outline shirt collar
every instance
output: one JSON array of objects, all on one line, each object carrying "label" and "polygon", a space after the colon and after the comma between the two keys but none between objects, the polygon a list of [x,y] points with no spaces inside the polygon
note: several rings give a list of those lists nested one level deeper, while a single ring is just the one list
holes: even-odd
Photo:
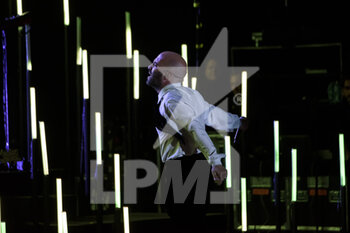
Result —
[{"label": "shirt collar", "polygon": [[159,103],[167,92],[168,92],[169,89],[172,89],[177,88],[181,86],[181,83],[174,83],[170,84],[161,89],[161,90],[158,95],[158,99],[157,104],[159,104]]}]

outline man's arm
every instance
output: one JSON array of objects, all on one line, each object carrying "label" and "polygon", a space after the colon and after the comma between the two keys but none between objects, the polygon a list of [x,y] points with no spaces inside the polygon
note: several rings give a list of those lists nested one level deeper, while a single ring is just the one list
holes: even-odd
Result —
[{"label": "man's arm", "polygon": [[[192,108],[185,103],[171,100],[166,103],[166,111],[168,116],[176,123],[182,134],[191,135],[193,140],[191,140],[190,143],[195,143],[195,147],[201,151],[208,161],[211,166],[212,164],[212,172],[214,179],[216,183],[221,184],[227,176],[226,168],[222,166],[221,159],[225,157],[225,154],[218,154],[214,145],[212,141],[206,131],[203,116],[196,116]],[[190,141],[186,140],[185,144]]]}]

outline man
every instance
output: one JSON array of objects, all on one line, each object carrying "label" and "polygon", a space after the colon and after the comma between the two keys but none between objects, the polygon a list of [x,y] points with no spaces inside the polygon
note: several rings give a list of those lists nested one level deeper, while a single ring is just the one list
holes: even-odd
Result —
[{"label": "man", "polygon": [[[181,84],[187,72],[187,65],[185,61],[179,54],[170,51],[166,51],[159,54],[148,68],[149,74],[146,84],[154,89],[158,94],[158,99],[156,111],[160,117],[156,123],[156,128],[158,136],[162,161],[179,160],[181,161],[183,172],[187,176],[196,160],[206,159],[211,167],[212,178],[219,186],[226,179],[227,171],[220,160],[226,155],[217,153],[216,148],[205,130],[205,126],[207,125],[221,132],[230,132],[241,127],[244,131],[247,127],[245,119],[240,119],[237,115],[233,115],[211,105],[205,101],[200,93],[190,88],[184,87]],[[185,205],[174,205],[171,202],[168,208],[168,213],[173,219],[181,221],[191,220],[195,224],[205,215],[205,211],[192,203],[185,202]],[[170,190],[168,195],[173,195]]]}]

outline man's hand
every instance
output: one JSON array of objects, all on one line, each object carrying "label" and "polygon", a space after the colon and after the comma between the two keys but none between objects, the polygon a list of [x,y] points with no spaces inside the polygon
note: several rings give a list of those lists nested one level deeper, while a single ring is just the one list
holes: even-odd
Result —
[{"label": "man's hand", "polygon": [[221,165],[214,165],[216,166],[212,166],[211,172],[212,172],[213,177],[216,184],[221,185],[224,180],[225,178],[226,180],[227,175],[227,171],[225,167]]}]

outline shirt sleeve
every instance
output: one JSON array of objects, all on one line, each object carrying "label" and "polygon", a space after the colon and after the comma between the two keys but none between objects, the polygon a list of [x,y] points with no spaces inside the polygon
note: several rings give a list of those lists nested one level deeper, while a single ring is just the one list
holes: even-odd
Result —
[{"label": "shirt sleeve", "polygon": [[209,104],[210,103],[206,103],[207,107],[206,118],[206,125],[207,125],[219,131],[228,132],[233,132],[233,130],[239,128],[241,124],[239,116],[225,111],[219,107],[214,106]]},{"label": "shirt sleeve", "polygon": [[169,118],[175,122],[177,126],[180,131],[186,130],[191,134],[196,144],[195,146],[201,151],[211,165],[221,165],[221,158],[226,156],[223,154],[218,154],[214,145],[211,139],[207,133],[205,127],[205,121],[202,114],[198,116],[190,105],[184,102],[175,100],[169,100],[165,105],[165,111]]}]

